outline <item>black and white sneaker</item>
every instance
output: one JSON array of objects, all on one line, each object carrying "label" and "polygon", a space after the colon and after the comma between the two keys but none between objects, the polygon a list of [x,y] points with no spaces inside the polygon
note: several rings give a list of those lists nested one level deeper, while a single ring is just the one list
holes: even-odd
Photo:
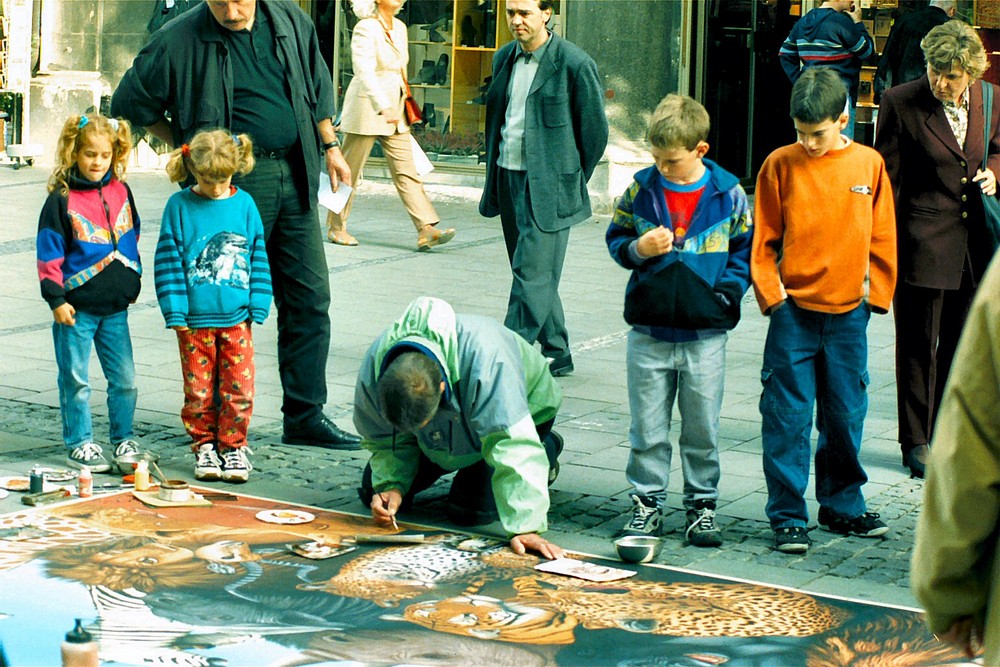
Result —
[{"label": "black and white sneaker", "polygon": [[818,516],[818,522],[828,531],[840,534],[867,538],[883,537],[889,530],[888,526],[881,520],[878,513],[868,512],[853,518],[848,518],[821,507]]},{"label": "black and white sneaker", "polygon": [[78,469],[85,467],[89,468],[92,472],[99,473],[108,472],[111,468],[111,464],[103,454],[103,450],[100,446],[92,442],[87,442],[73,449],[69,454],[66,460],[67,464]]},{"label": "black and white sneaker", "polygon": [[798,554],[803,554],[807,552],[811,544],[811,540],[806,529],[798,526],[774,529],[773,533],[774,537],[774,548],[778,551],[783,553]]},{"label": "black and white sneaker", "polygon": [[620,532],[624,535],[649,536],[659,536],[661,528],[662,514],[657,501],[654,497],[631,494],[633,505],[632,516]]},{"label": "black and white sneaker", "polygon": [[138,442],[132,439],[127,439],[120,442],[115,446],[114,455],[115,458],[127,455],[135,455],[140,453],[140,446]]},{"label": "black and white sneaker", "polygon": [[685,532],[685,538],[688,543],[700,547],[720,547],[723,542],[721,531],[715,522],[715,502],[703,500],[694,502],[694,507],[686,512],[687,525]]},{"label": "black and white sneaker", "polygon": [[249,474],[253,467],[249,460],[247,454],[251,453],[248,447],[244,447],[229,449],[223,452],[221,456],[222,464],[222,480],[227,482],[236,483],[243,483],[248,480]]},{"label": "black and white sneaker", "polygon": [[203,481],[217,481],[223,478],[222,461],[216,452],[212,443],[206,443],[199,446],[196,456],[196,463],[194,473],[195,479]]}]

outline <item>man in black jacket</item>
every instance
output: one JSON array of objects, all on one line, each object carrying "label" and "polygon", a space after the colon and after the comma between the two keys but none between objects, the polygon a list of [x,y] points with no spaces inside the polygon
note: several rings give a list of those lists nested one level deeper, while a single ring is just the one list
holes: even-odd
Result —
[{"label": "man in black jacket", "polygon": [[335,449],[358,449],[360,438],[341,430],[321,412],[327,396],[325,371],[330,339],[330,291],[328,271],[317,215],[317,194],[322,154],[334,190],[351,177],[331,123],[336,111],[330,71],[322,59],[314,24],[296,3],[286,0],[207,0],[155,32],[122,79],[112,98],[112,115],[124,117],[175,147],[186,143],[200,130],[223,127],[236,134],[246,132],[253,137],[257,163],[253,172],[233,181],[252,196],[263,219],[278,315],[278,361],[283,390],[284,443],[320,446]]},{"label": "man in black jacket", "polygon": [[958,0],[931,0],[928,6],[905,14],[895,21],[883,50],[874,81],[874,101],[879,104],[882,94],[889,88],[917,79],[926,74],[926,65],[920,46],[921,41],[931,29],[948,21],[955,15]]}]

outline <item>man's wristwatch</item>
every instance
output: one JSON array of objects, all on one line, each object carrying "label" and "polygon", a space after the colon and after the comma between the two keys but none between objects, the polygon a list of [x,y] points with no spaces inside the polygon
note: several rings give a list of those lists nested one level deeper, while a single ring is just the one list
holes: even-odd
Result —
[{"label": "man's wristwatch", "polygon": [[335,139],[329,142],[322,143],[322,148],[324,152],[328,151],[332,148],[340,147],[340,143],[338,139]]}]

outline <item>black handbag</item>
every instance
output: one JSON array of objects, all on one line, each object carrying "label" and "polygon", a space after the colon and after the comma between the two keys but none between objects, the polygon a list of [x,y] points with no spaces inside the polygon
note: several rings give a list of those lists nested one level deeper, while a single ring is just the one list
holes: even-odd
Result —
[{"label": "black handbag", "polygon": [[[987,234],[991,242],[994,253],[1000,244],[1000,199],[995,195],[988,195],[981,192]],[[991,129],[991,118],[993,102],[993,88],[991,84],[981,80],[984,106],[984,156],[982,166],[983,171],[987,168],[987,159],[989,152]]]}]

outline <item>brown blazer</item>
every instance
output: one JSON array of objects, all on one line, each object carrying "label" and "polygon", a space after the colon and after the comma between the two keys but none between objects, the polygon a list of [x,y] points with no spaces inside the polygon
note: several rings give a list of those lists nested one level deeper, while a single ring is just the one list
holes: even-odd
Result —
[{"label": "brown blazer", "polygon": [[[981,278],[990,259],[989,244],[986,239],[979,184],[972,181],[984,158],[984,123],[982,90],[979,80],[970,85],[969,123],[964,147],[959,146],[949,125],[941,102],[935,98],[925,77],[887,90],[882,98],[876,131],[875,147],[883,156],[895,194],[899,272],[899,280],[912,285],[937,289],[959,289],[965,259],[969,257],[977,281]],[[993,85],[994,94],[988,167],[1000,176],[1000,89]]]}]

